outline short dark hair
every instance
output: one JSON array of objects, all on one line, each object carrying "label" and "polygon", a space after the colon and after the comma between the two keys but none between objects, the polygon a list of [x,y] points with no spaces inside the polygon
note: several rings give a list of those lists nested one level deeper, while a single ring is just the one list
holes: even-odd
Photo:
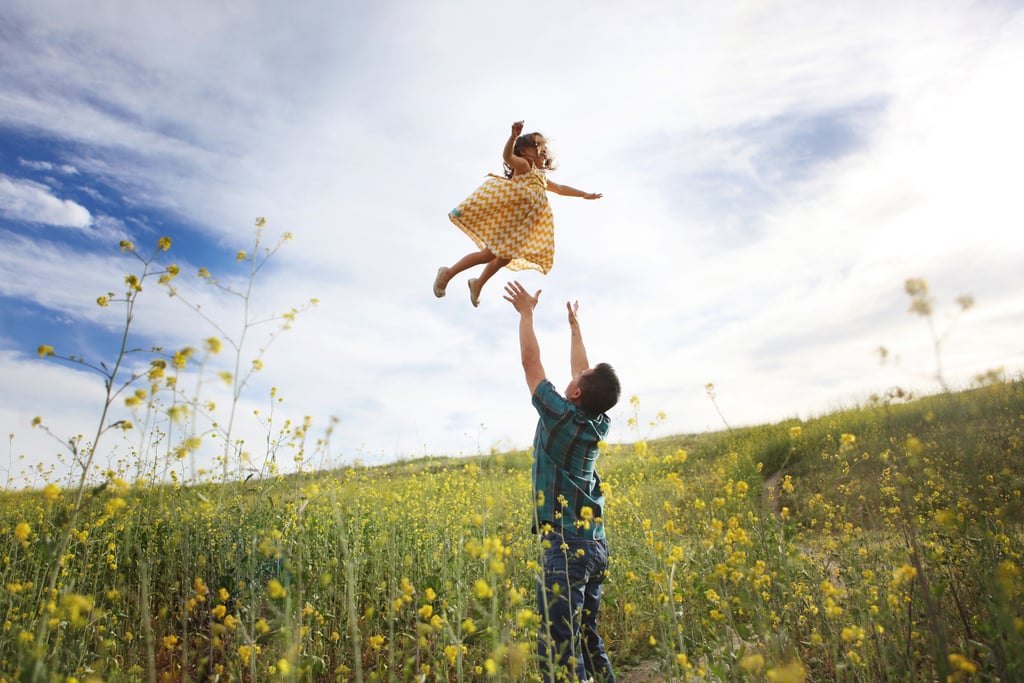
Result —
[{"label": "short dark hair", "polygon": [[581,391],[579,405],[587,414],[595,416],[604,413],[612,408],[619,400],[621,389],[619,380],[612,366],[607,363],[601,363],[593,368],[593,372],[581,376],[578,386]]}]

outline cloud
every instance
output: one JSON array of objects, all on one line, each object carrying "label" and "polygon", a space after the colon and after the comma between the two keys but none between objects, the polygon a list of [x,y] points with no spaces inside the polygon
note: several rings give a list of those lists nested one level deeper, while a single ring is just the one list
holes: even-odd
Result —
[{"label": "cloud", "polygon": [[88,228],[91,223],[92,217],[87,209],[74,201],[55,197],[47,186],[30,181],[16,179],[0,174],[0,214],[10,219],[60,227],[66,227],[82,229]]},{"label": "cloud", "polygon": [[78,170],[73,165],[67,164],[58,164],[47,161],[28,160],[19,158],[19,165],[33,170],[51,172],[55,171],[67,175],[73,175],[78,174]]},{"label": "cloud", "polygon": [[[509,275],[544,293],[536,316],[546,367],[558,386],[568,379],[563,300],[580,298],[592,359],[611,361],[645,410],[667,412],[666,433],[721,427],[703,385],[714,382],[721,409],[733,426],[810,414],[859,400],[896,382],[935,389],[933,352],[925,323],[907,314],[903,279],[925,276],[941,304],[970,291],[979,305],[958,320],[944,347],[950,377],[962,382],[991,365],[1022,368],[1024,278],[1017,257],[1024,249],[1013,164],[1024,155],[1022,94],[1012,86],[1024,65],[1024,12],[999,4],[872,3],[869,7],[811,2],[591,4],[583,14],[572,4],[524,3],[521,14],[545,19],[516,24],[495,4],[382,2],[357,13],[343,3],[314,2],[299,13],[267,1],[256,11],[223,5],[141,6],[111,15],[41,1],[18,8],[18,30],[2,36],[13,58],[0,65],[0,119],[6,128],[45,139],[77,173],[74,196],[92,215],[91,241],[5,232],[0,293],[74,323],[58,329],[89,352],[117,325],[94,296],[120,287],[128,256],[101,251],[127,231],[142,246],[166,231],[176,239],[169,257],[182,266],[181,293],[234,333],[238,311],[193,278],[198,265],[223,264],[227,283],[245,286],[231,255],[251,246],[250,218],[267,214],[271,235],[290,230],[296,236],[259,275],[254,302],[261,317],[278,314],[315,296],[322,302],[271,343],[243,407],[264,409],[271,386],[278,386],[289,418],[339,416],[331,444],[336,454],[373,461],[429,452],[485,452],[495,443],[527,448],[535,423],[519,368],[514,315],[499,293]],[[488,284],[480,309],[469,307],[463,277],[440,302],[429,293],[434,271],[473,248],[444,215],[499,165],[510,121],[520,118],[553,138],[561,165],[554,180],[606,194],[596,203],[553,196],[557,247],[552,273],[502,273]],[[155,288],[148,288],[136,322],[143,340],[170,345],[195,344],[216,331]],[[631,439],[625,404],[614,411],[615,439]],[[46,155],[25,152],[23,168],[45,172]],[[881,366],[873,352],[885,344],[900,363]],[[266,325],[249,336],[253,352],[267,342]],[[528,34],[521,44],[507,41],[519,28]]]}]

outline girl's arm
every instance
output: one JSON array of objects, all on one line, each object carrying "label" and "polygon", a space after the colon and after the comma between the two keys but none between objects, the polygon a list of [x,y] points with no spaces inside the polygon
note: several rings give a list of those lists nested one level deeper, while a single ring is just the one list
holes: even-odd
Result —
[{"label": "girl's arm", "polygon": [[524,121],[517,121],[512,124],[512,129],[511,134],[503,149],[503,160],[513,171],[514,175],[518,175],[528,173],[531,169],[529,162],[525,159],[514,154],[514,145],[516,140],[523,130]]},{"label": "girl's arm", "polygon": [[588,193],[577,189],[567,185],[563,185],[547,180],[547,190],[563,196],[578,197],[590,200],[601,198],[603,195],[600,193]]}]

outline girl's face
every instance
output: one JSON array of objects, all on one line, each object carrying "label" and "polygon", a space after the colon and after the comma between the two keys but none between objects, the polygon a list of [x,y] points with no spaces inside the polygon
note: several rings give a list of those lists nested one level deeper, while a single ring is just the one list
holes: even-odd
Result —
[{"label": "girl's face", "polygon": [[543,168],[544,164],[548,157],[547,144],[546,140],[542,137],[537,137],[535,147],[526,147],[522,149],[521,155],[532,162],[536,167]]}]

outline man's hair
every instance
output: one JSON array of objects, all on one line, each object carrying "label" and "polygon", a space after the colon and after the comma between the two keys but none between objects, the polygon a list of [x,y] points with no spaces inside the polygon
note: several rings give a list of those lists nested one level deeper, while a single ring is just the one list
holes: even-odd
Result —
[{"label": "man's hair", "polygon": [[594,367],[592,372],[580,377],[578,386],[581,391],[579,402],[580,407],[589,415],[597,416],[611,409],[619,400],[621,389],[619,380],[612,366],[607,363],[601,363]]}]

